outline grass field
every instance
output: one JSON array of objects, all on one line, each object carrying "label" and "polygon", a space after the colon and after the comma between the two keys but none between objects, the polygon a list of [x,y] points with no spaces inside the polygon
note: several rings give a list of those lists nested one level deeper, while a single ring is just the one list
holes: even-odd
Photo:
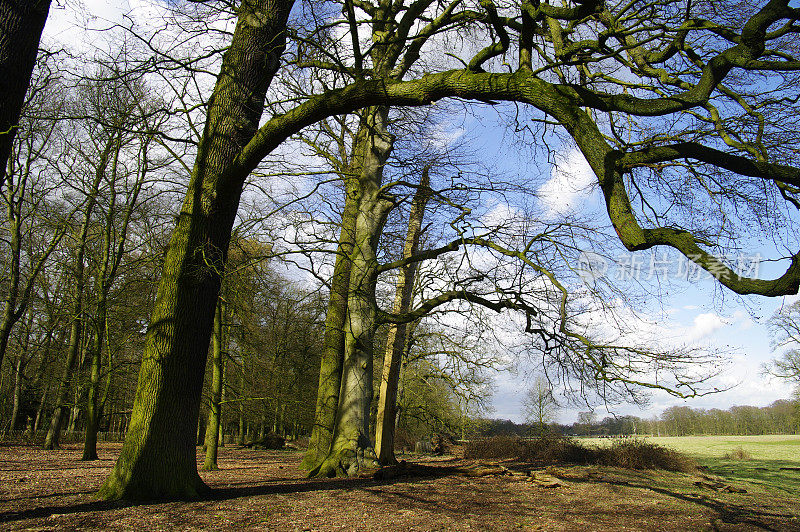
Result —
[{"label": "grass field", "polygon": [[[696,436],[674,437],[647,437],[647,441],[672,448],[685,453],[696,459],[699,465],[708,467],[710,472],[730,480],[750,482],[761,485],[766,488],[800,496],[800,435],[769,435],[767,436]],[[739,448],[749,455],[751,459],[739,460],[726,459],[725,455]],[[614,440],[593,438],[581,440],[587,443],[606,445]]]}]

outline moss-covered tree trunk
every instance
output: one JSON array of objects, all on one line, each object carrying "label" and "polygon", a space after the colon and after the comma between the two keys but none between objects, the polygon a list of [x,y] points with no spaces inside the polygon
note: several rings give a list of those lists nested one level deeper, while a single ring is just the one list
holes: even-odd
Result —
[{"label": "moss-covered tree trunk", "polygon": [[202,469],[206,471],[218,470],[217,459],[220,434],[223,380],[223,301],[220,299],[215,312],[212,337],[212,372],[211,395],[208,419],[205,434],[205,458]]},{"label": "moss-covered tree trunk", "polygon": [[392,147],[392,138],[387,129],[388,109],[383,107],[365,110],[361,128],[368,139],[358,179],[360,194],[359,207],[355,222],[347,311],[344,327],[344,345],[341,383],[332,445],[325,459],[310,474],[314,476],[333,476],[352,475],[362,468],[376,463],[370,432],[369,419],[373,373],[372,368],[376,310],[375,289],[377,266],[376,250],[386,217],[394,203],[380,192],[384,168]]},{"label": "moss-covered tree trunk", "polygon": [[99,496],[106,499],[194,498],[207,489],[197,473],[195,446],[201,391],[213,320],[225,258],[245,176],[231,169],[242,149],[254,136],[263,110],[266,91],[278,67],[285,43],[286,22],[293,2],[289,0],[249,0],[241,4],[231,45],[224,55],[220,73],[208,104],[208,114],[186,197],[168,247],[153,312],[146,336],[146,343],[130,423],[122,450],[116,464],[100,490]]},{"label": "moss-covered tree trunk", "polygon": [[[395,464],[394,447],[397,397],[402,359],[407,342],[408,324],[389,324],[379,394],[376,422],[375,449],[380,465]],[[428,168],[424,169],[419,186],[412,202],[403,253],[403,258],[408,258],[417,253],[425,209],[431,194]],[[410,263],[399,270],[396,282],[396,291],[393,306],[393,312],[399,314],[410,311],[416,267],[416,263]]]},{"label": "moss-covered tree trunk", "polygon": [[332,443],[338,405],[343,363],[344,343],[344,333],[351,268],[351,256],[353,247],[355,223],[358,210],[358,188],[347,182],[345,203],[331,284],[325,324],[324,342],[314,420],[308,449],[301,464],[303,468],[310,471],[316,469],[328,454]]},{"label": "moss-covered tree trunk", "polygon": [[12,409],[10,421],[8,426],[8,430],[11,431],[15,430],[18,418],[20,407],[22,386],[24,362],[25,352],[21,350],[14,365],[13,377],[14,381],[12,399]]},{"label": "moss-covered tree trunk", "polygon": [[[84,444],[81,461],[98,460],[97,449],[97,435],[101,413],[102,406],[100,401],[101,363],[100,353],[102,349],[98,346],[90,345],[90,361],[89,384],[87,394],[87,402],[85,411],[86,417],[86,422]],[[94,335],[91,344],[96,344],[99,339]]]}]

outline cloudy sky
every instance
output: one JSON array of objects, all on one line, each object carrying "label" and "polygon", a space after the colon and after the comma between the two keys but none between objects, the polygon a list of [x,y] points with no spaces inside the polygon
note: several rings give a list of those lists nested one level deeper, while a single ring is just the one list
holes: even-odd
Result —
[{"label": "cloudy sky", "polygon": [[[785,381],[764,375],[761,367],[777,355],[771,348],[771,340],[766,321],[780,308],[798,300],[797,296],[775,298],[735,296],[723,290],[711,279],[696,279],[696,272],[684,270],[686,279],[676,280],[672,274],[687,264],[665,259],[657,250],[632,254],[620,248],[617,265],[611,265],[605,275],[620,275],[620,263],[633,262],[641,266],[641,274],[638,278],[646,290],[659,295],[639,311],[649,334],[673,343],[677,338],[680,343],[725,353],[726,368],[712,385],[729,391],[684,400],[663,393],[654,393],[649,404],[643,408],[631,405],[596,405],[596,412],[600,418],[610,414],[629,414],[645,417],[657,416],[670,406],[683,405],[695,408],[728,408],[735,405],[765,406],[776,400],[791,398],[792,386]],[[578,149],[567,148],[555,157],[556,164],[544,170],[546,179],[537,192],[547,215],[555,217],[578,213],[584,216],[597,216],[606,221],[601,193],[595,185],[594,175]],[[522,366],[518,375],[503,374],[496,377],[497,389],[494,399],[494,417],[523,421],[521,390],[529,386],[536,371]],[[783,273],[779,265],[758,261],[758,253],[765,257],[776,255],[774,249],[754,249],[742,255],[745,268],[753,267],[760,278],[772,278]],[[570,423],[577,419],[577,413],[589,408],[564,406],[559,413],[559,422]],[[670,271],[669,282],[665,284],[663,275],[648,280],[648,270],[659,262]],[[498,161],[513,161],[515,156],[503,154],[504,148],[499,143],[486,151],[499,153]],[[487,119],[474,127],[492,127]],[[476,137],[492,139],[488,133]]]},{"label": "cloudy sky", "polygon": [[[613,413],[651,417],[674,405],[686,405],[697,408],[723,408],[743,404],[762,406],[790,396],[791,388],[787,383],[764,376],[760,368],[773,357],[766,321],[780,306],[791,304],[797,298],[737,298],[721,292],[711,280],[673,281],[666,288],[653,278],[651,289],[660,296],[643,310],[643,317],[649,332],[671,339],[680,338],[689,344],[728,352],[728,366],[715,384],[721,387],[731,387],[729,391],[688,400],[677,399],[657,392],[647,407],[615,406]],[[558,150],[553,164],[520,164],[519,151],[508,146],[496,125],[497,115],[490,111],[455,118],[451,124],[442,124],[439,129],[442,144],[451,142],[466,135],[476,139],[475,152],[492,154],[497,170],[511,174],[536,173],[537,192],[544,216],[555,218],[574,213],[595,214],[605,220],[599,193],[593,185],[594,177],[579,151],[568,147]],[[151,16],[157,11],[148,0],[109,1],[103,0],[66,1],[66,7],[54,5],[45,31],[44,44],[51,45],[61,44],[77,50],[88,50],[99,43],[99,30],[109,27],[133,9]],[[517,375],[497,374],[493,416],[519,421],[523,419],[521,401],[533,371],[523,365]],[[563,407],[559,416],[560,422],[573,422],[584,407]],[[777,274],[777,269],[763,266],[759,273],[763,278]],[[596,411],[601,418],[606,412],[606,407],[598,405]],[[639,262],[645,265],[652,258],[644,253]],[[509,206],[498,205],[495,212],[501,212]],[[770,250],[752,250],[767,255]]]}]

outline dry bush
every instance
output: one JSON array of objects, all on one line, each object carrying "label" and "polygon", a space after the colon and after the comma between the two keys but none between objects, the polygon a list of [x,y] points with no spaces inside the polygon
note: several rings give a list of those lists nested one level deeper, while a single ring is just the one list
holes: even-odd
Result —
[{"label": "dry bush", "polygon": [[695,462],[687,456],[677,451],[641,440],[629,440],[616,442],[609,447],[587,446],[573,439],[553,434],[549,434],[532,441],[524,441],[518,438],[500,436],[470,443],[465,451],[465,458],[478,459],[506,459],[515,458],[525,462],[568,463],[584,465],[601,465],[633,469],[660,469],[672,471],[689,472],[696,468]]},{"label": "dry bush", "polygon": [[740,446],[723,455],[723,458],[727,460],[751,460],[752,456]]},{"label": "dry bush", "polygon": [[546,434],[533,441],[526,442],[524,452],[519,456],[520,460],[532,462],[540,461],[547,462],[562,462],[584,464],[592,464],[598,461],[598,448],[584,446],[573,439],[556,434]]},{"label": "dry bush", "polygon": [[671,471],[688,472],[696,470],[696,463],[686,455],[675,450],[642,440],[630,440],[615,442],[611,447],[598,449],[600,453],[599,464],[631,469],[659,469]]},{"label": "dry bush", "polygon": [[292,442],[294,446],[298,448],[299,449],[304,449],[304,450],[308,448],[310,442],[310,438],[308,436],[304,436],[296,439]]},{"label": "dry bush", "polygon": [[508,436],[495,436],[490,438],[471,442],[465,447],[464,458],[469,459],[503,459],[518,458],[525,450],[527,444],[518,437]]},{"label": "dry bush", "polygon": [[398,427],[395,431],[394,446],[394,450],[397,452],[407,452],[413,450],[415,445],[416,439],[412,434],[403,429]]}]

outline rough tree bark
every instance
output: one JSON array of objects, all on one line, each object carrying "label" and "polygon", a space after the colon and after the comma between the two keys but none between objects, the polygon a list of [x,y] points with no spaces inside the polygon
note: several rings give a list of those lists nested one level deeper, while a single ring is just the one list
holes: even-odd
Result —
[{"label": "rough tree bark", "polygon": [[[396,464],[394,453],[394,440],[397,411],[397,396],[401,364],[407,341],[408,325],[391,323],[388,330],[379,395],[376,424],[375,449],[380,465]],[[429,172],[427,166],[423,171],[418,188],[412,201],[403,253],[404,260],[417,254],[425,209],[431,194]],[[396,285],[396,292],[392,312],[397,315],[410,311],[417,262],[411,262],[399,270]]]},{"label": "rough tree bark", "polygon": [[146,343],[129,427],[118,461],[100,490],[100,498],[111,499],[194,498],[207,489],[197,473],[195,442],[201,392],[212,323],[219,291],[221,274],[246,172],[234,163],[245,145],[254,137],[263,111],[266,91],[278,67],[285,44],[286,25],[292,0],[250,0],[242,3],[231,44],[224,56],[219,76],[209,102],[206,123],[185,200],[168,247],[153,312],[146,336]]},{"label": "rough tree bark", "polygon": [[333,442],[342,376],[343,359],[345,340],[345,327],[355,233],[356,220],[359,208],[361,190],[352,175],[359,171],[361,160],[360,154],[363,149],[363,141],[359,138],[349,170],[349,176],[345,176],[345,205],[343,210],[338,247],[331,284],[325,324],[325,333],[314,422],[308,448],[301,465],[304,469],[311,471],[316,469],[327,456]]},{"label": "rough tree bark", "polygon": [[308,449],[301,464],[303,468],[310,471],[316,469],[327,455],[333,440],[333,434],[341,384],[342,358],[344,350],[344,327],[347,310],[347,298],[351,267],[350,257],[353,247],[355,219],[359,203],[348,185],[347,190],[339,240],[331,284],[325,324],[324,343],[319,380],[314,423]]},{"label": "rough tree bark", "polygon": [[51,0],[0,0],[0,181],[4,176],[25,97],[36,60],[40,40],[50,8]]}]

